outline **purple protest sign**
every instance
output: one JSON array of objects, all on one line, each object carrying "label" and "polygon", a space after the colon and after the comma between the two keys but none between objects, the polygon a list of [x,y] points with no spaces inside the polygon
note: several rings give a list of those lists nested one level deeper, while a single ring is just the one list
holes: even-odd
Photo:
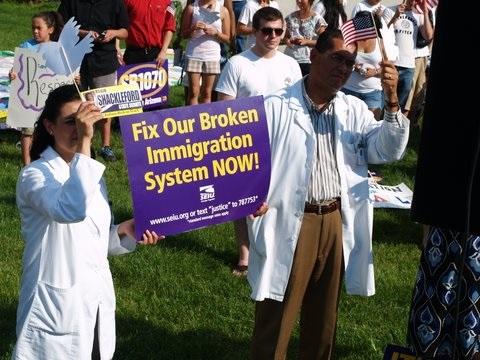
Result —
[{"label": "purple protest sign", "polygon": [[121,66],[117,71],[118,83],[119,85],[137,83],[140,89],[142,96],[142,104],[144,110],[165,107],[167,104],[169,90],[168,81],[168,60],[165,60],[161,68],[157,68],[155,62],[127,65]]},{"label": "purple protest sign", "polygon": [[127,161],[136,224],[137,238],[147,229],[166,235],[179,233],[244,217],[255,212],[266,198],[270,180],[270,152],[268,132],[262,96],[157,111],[121,117],[120,122]]}]

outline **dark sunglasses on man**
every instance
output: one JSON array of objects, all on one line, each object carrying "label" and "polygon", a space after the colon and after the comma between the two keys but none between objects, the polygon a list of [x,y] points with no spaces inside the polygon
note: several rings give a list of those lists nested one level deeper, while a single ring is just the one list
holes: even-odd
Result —
[{"label": "dark sunglasses on man", "polygon": [[268,36],[273,36],[274,33],[275,35],[276,36],[280,36],[282,35],[284,31],[283,28],[276,28],[268,27],[264,27],[259,30],[261,31],[263,35]]}]

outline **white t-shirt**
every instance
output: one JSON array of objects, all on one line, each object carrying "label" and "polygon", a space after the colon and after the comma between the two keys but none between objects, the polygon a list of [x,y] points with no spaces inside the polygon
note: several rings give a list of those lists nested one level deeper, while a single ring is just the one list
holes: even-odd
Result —
[{"label": "white t-shirt", "polygon": [[[244,6],[240,15],[237,22],[245,25],[249,27],[252,27],[253,16],[257,10],[261,9],[260,3],[256,0],[248,0]],[[249,34],[247,37],[247,49],[255,45],[255,38],[254,34]],[[274,0],[270,0],[269,6],[280,10],[278,2]]]},{"label": "white t-shirt", "polygon": [[264,58],[258,56],[250,49],[230,58],[223,70],[220,76],[215,90],[235,98],[240,98],[261,95],[269,95],[290,85],[301,79],[301,72],[298,63],[291,57],[277,51],[272,58]]},{"label": "white t-shirt", "polygon": [[395,65],[398,66],[408,68],[415,68],[415,52],[417,35],[420,26],[423,26],[424,15],[415,13],[413,11],[409,10],[400,15],[393,25],[396,41],[399,51],[398,59],[395,61]]}]

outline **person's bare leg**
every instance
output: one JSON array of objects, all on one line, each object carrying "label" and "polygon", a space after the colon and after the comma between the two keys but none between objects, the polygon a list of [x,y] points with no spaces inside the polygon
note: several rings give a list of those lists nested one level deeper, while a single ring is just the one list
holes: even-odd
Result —
[{"label": "person's bare leg", "polygon": [[195,105],[199,103],[200,87],[200,80],[201,74],[199,73],[187,72],[188,76],[189,83],[189,87],[188,89],[189,91],[187,101],[187,105]]},{"label": "person's bare leg", "polygon": [[245,276],[247,273],[248,264],[249,256],[249,241],[247,227],[246,223],[246,219],[241,219],[234,221],[235,239],[237,244],[238,254],[238,261],[236,265],[233,270],[233,274],[237,276]]},{"label": "person's bare leg", "polygon": [[111,135],[111,118],[107,118],[102,121],[101,129],[102,147],[106,146],[110,147]]},{"label": "person's bare leg", "polygon": [[202,74],[201,96],[201,103],[210,103],[212,99],[213,86],[215,81],[216,75],[217,74]]},{"label": "person's bare leg", "polygon": [[21,141],[22,161],[24,166],[28,165],[31,161],[30,154],[30,150],[32,143],[32,136],[30,135],[22,134],[21,137]]}]

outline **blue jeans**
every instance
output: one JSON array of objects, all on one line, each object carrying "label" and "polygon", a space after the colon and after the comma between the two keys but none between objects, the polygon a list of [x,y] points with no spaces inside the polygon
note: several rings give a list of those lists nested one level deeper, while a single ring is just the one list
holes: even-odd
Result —
[{"label": "blue jeans", "polygon": [[352,95],[364,101],[367,105],[369,109],[382,109],[383,107],[383,91],[381,90],[374,90],[370,92],[365,93],[361,93],[357,92],[344,88],[342,88],[342,91],[346,94]]},{"label": "blue jeans", "polygon": [[[242,0],[238,1],[232,1],[234,14],[235,16],[235,22],[237,23],[240,15],[245,4],[246,4],[246,0]],[[244,51],[245,50],[246,42],[246,36],[241,35],[237,35],[235,41],[236,52],[237,54]]]},{"label": "blue jeans", "polygon": [[396,66],[397,70],[399,73],[399,77],[397,87],[397,93],[399,101],[400,106],[403,111],[413,84],[413,80],[415,68],[408,68]]}]

